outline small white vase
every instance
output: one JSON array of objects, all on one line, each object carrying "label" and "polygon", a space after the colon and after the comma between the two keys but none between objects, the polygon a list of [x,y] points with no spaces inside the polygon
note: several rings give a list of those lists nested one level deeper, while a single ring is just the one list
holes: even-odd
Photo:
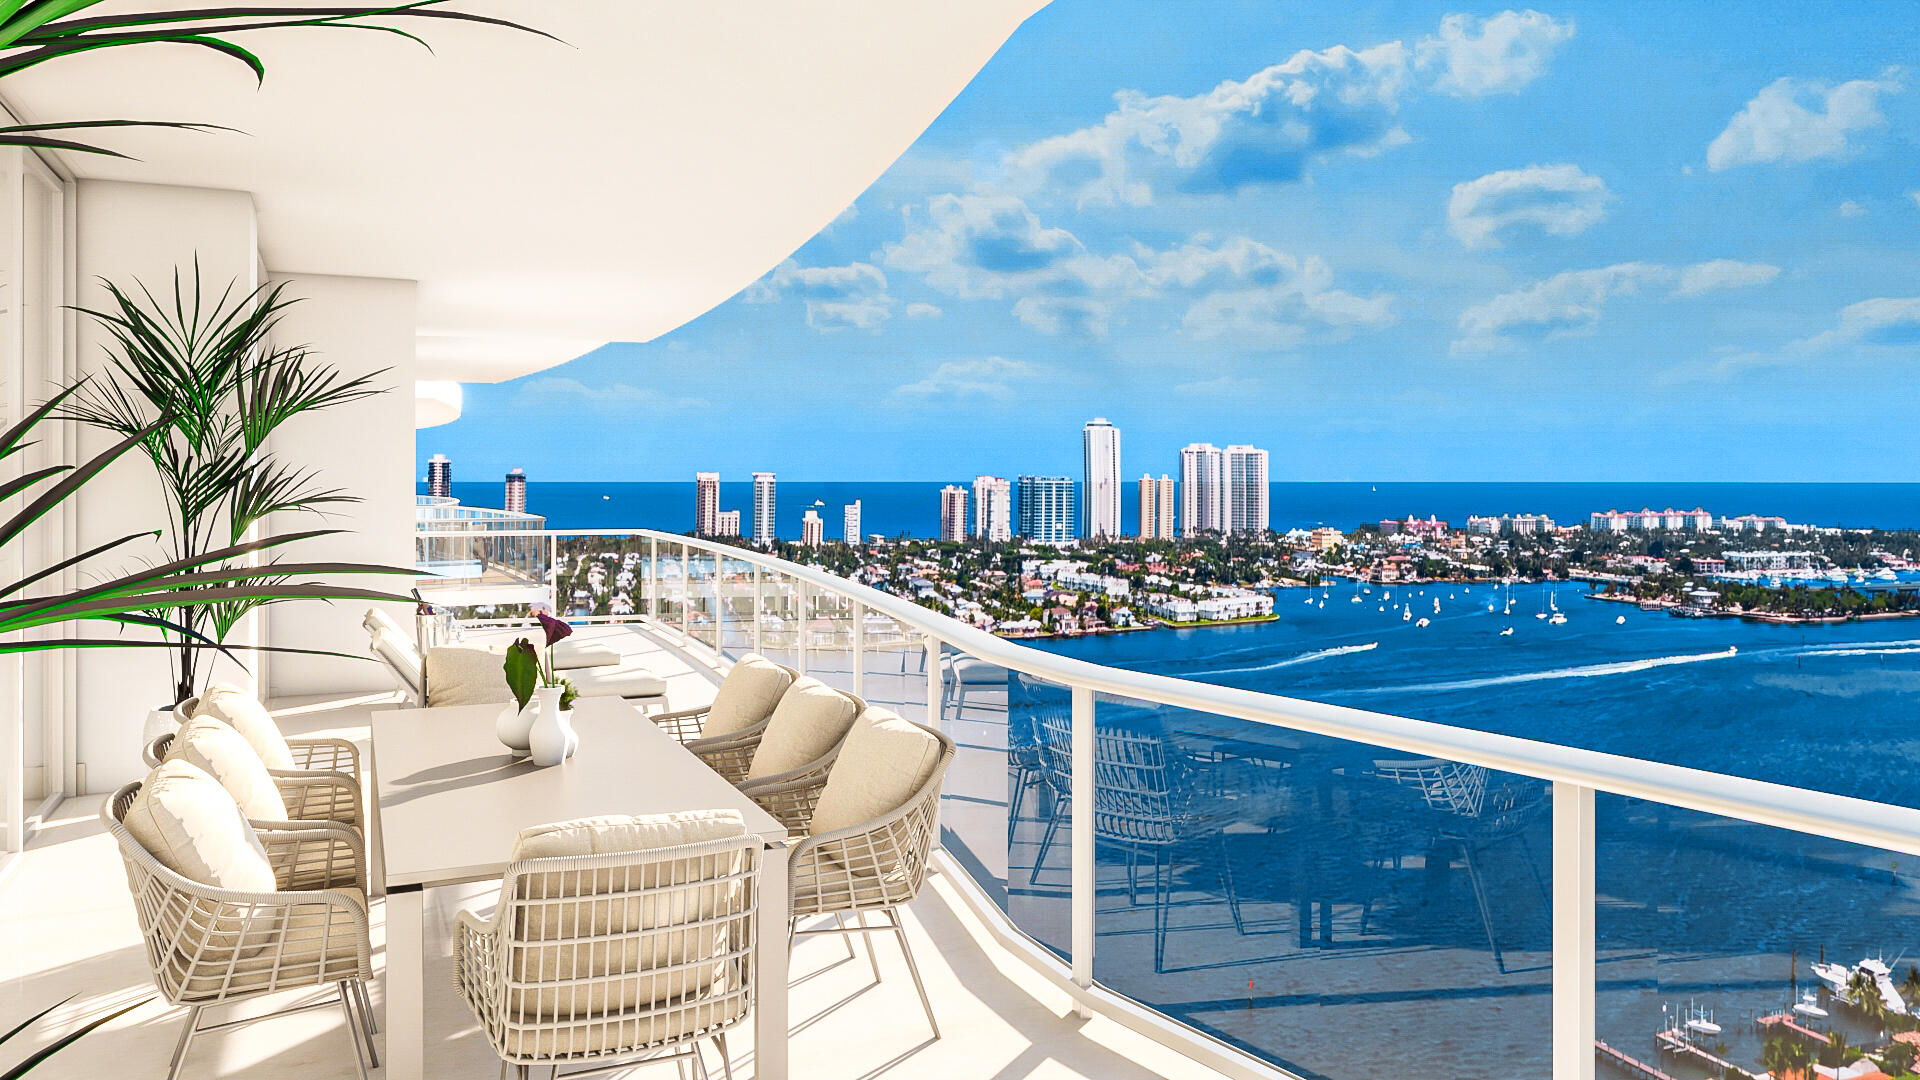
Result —
[{"label": "small white vase", "polygon": [[512,701],[505,705],[496,723],[496,736],[510,751],[512,757],[523,758],[530,755],[529,735],[539,708],[538,697],[530,698],[524,709]]},{"label": "small white vase", "polygon": [[572,746],[572,734],[567,712],[562,710],[559,704],[564,687],[539,687],[534,694],[538,704],[538,712],[528,737],[531,759],[535,765],[543,767],[558,765],[568,757]]}]

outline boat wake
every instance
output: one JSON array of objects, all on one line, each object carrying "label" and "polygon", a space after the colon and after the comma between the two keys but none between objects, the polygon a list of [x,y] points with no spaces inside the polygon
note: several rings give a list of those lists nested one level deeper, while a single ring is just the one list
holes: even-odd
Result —
[{"label": "boat wake", "polygon": [[1358,693],[1398,693],[1412,691],[1432,692],[1473,689],[1549,680],[1599,677],[1633,673],[1657,668],[1733,658],[1739,651],[1734,647],[1711,653],[1691,654],[1519,673],[1508,675],[1405,686],[1374,687]]},{"label": "boat wake", "polygon": [[1264,664],[1237,668],[1215,669],[1191,673],[1196,676],[1244,673],[1272,670],[1335,657],[1365,652],[1377,649],[1379,642],[1329,648],[1306,653]]}]

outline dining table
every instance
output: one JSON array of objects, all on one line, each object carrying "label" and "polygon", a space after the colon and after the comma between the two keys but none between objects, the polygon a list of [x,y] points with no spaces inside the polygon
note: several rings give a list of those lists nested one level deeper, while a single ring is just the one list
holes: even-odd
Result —
[{"label": "dining table", "polygon": [[[575,755],[560,764],[544,768],[512,755],[494,734],[503,704],[371,710],[375,892],[384,891],[386,928],[386,1076],[391,1080],[421,1080],[426,1074],[426,959],[431,927],[427,890],[503,878],[519,831],[540,824],[604,815],[647,815],[693,810],[739,810],[749,832],[763,841],[753,973],[754,1062],[756,1080],[784,1080],[788,1073],[788,831],[630,703],[610,696],[578,698],[570,716],[580,744]],[[452,994],[450,979],[435,984],[434,992]]]}]

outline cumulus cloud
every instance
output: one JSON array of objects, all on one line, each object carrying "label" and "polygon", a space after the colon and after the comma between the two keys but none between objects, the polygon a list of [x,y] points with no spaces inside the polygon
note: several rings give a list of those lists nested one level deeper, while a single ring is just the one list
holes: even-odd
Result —
[{"label": "cumulus cloud", "polygon": [[629,417],[647,412],[702,410],[710,408],[710,402],[702,398],[673,396],[654,388],[620,384],[591,388],[577,379],[561,376],[541,376],[521,382],[514,396],[515,408],[541,412],[588,411]]},{"label": "cumulus cloud", "polygon": [[1252,345],[1286,348],[1314,340],[1341,340],[1356,329],[1385,327],[1395,321],[1389,295],[1360,296],[1333,287],[1333,272],[1319,256],[1297,257],[1244,237],[1234,237],[1216,245],[1203,235],[1163,252],[1142,252],[1143,271],[1151,281],[1203,291],[1188,307],[1182,319],[1182,330],[1197,340],[1229,339]]},{"label": "cumulus cloud", "polygon": [[743,298],[750,303],[768,303],[789,295],[801,298],[805,302],[807,325],[823,330],[847,328],[875,330],[892,316],[895,301],[887,292],[887,279],[879,268],[865,262],[854,262],[847,265],[803,267],[790,258],[747,289]]},{"label": "cumulus cloud", "polygon": [[943,315],[943,310],[937,305],[921,302],[914,302],[906,305],[904,312],[909,319],[925,319],[938,318]]},{"label": "cumulus cloud", "polygon": [[1852,303],[1840,311],[1836,327],[1797,344],[1802,348],[1816,351],[1839,346],[1859,344],[1885,346],[1905,346],[1920,345],[1920,297],[1903,298],[1876,298]]},{"label": "cumulus cloud", "polygon": [[1878,108],[1878,97],[1899,92],[1904,84],[1900,70],[1889,67],[1878,79],[1849,81],[1835,86],[1819,81],[1783,77],[1771,83],[1743,107],[1708,147],[1707,164],[1716,171],[1743,165],[1781,161],[1799,162],[1844,156],[1855,148],[1851,137],[1886,123]]},{"label": "cumulus cloud", "polygon": [[1853,200],[1845,200],[1839,204],[1837,211],[1842,217],[1853,218],[1864,216],[1868,213],[1868,209],[1862,204]]},{"label": "cumulus cloud", "polygon": [[1543,75],[1554,52],[1576,34],[1572,21],[1559,21],[1537,11],[1516,12],[1510,10],[1482,20],[1462,13],[1444,16],[1437,36],[1424,38],[1415,49],[1416,65],[1422,70],[1435,70],[1434,90],[1466,99],[1516,91]]},{"label": "cumulus cloud", "polygon": [[1462,335],[1451,345],[1454,354],[1483,353],[1513,346],[1516,333],[1548,340],[1589,333],[1597,326],[1608,301],[1645,294],[1665,299],[1690,299],[1718,291],[1766,284],[1779,274],[1776,266],[1717,260],[1677,268],[1653,263],[1635,262],[1561,273],[1520,290],[1503,294],[1465,310],[1458,320]]},{"label": "cumulus cloud", "polygon": [[943,362],[923,379],[897,387],[894,392],[897,397],[922,399],[943,398],[982,398],[997,401],[1011,400],[1013,392],[1010,382],[1030,377],[1035,373],[1033,367],[1025,362],[993,356],[981,359]]},{"label": "cumulus cloud", "polygon": [[1570,163],[1494,172],[1454,186],[1448,205],[1449,227],[1467,248],[1500,247],[1500,233],[1528,226],[1556,236],[1575,236],[1604,220],[1612,195],[1603,180]]}]

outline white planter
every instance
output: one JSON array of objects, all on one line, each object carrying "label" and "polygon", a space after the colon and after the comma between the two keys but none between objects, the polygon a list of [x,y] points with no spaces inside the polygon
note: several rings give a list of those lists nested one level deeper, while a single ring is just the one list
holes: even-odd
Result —
[{"label": "white planter", "polygon": [[160,706],[150,710],[146,717],[141,738],[142,749],[160,736],[177,732],[180,725],[176,720],[176,706]]},{"label": "white planter", "polygon": [[569,757],[578,743],[570,725],[570,710],[562,710],[559,705],[564,687],[541,687],[536,690],[534,703],[538,710],[528,737],[531,759],[535,765],[543,767],[558,765]]}]

